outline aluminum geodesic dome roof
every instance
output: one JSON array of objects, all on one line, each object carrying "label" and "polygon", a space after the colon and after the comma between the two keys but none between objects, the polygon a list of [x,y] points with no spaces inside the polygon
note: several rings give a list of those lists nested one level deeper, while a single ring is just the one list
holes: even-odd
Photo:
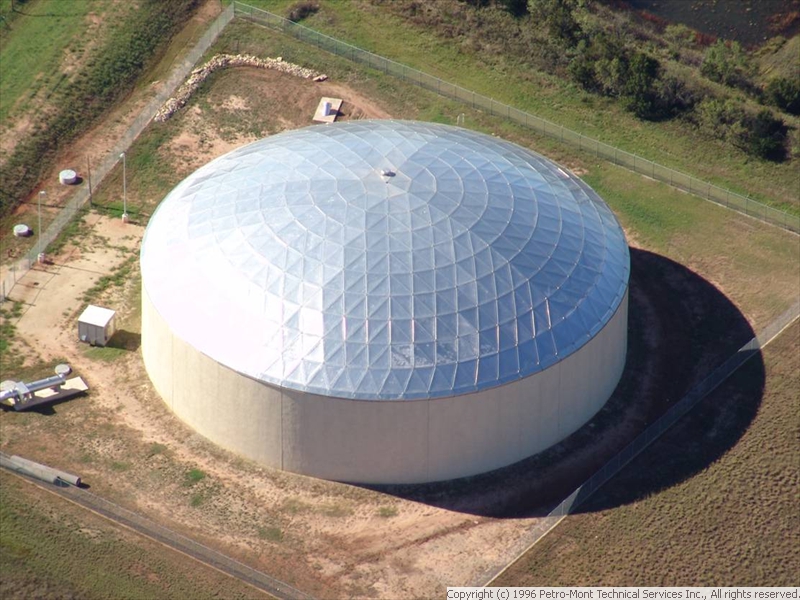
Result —
[{"label": "aluminum geodesic dome roof", "polygon": [[371,400],[431,398],[484,390],[543,370],[580,348],[610,320],[628,290],[629,256],[623,232],[609,208],[590,188],[549,160],[516,145],[482,134],[445,125],[398,121],[361,121],[306,128],[269,137],[222,156],[193,173],[169,194],[152,217],[144,239],[141,256],[144,291],[175,334],[225,366],[268,383],[328,396]]}]

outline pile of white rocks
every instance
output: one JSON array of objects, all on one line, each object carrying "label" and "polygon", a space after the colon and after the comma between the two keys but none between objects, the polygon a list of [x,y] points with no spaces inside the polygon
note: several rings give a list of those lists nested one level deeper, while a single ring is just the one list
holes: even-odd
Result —
[{"label": "pile of white rocks", "polygon": [[180,86],[175,96],[168,99],[155,115],[154,119],[159,122],[164,122],[187,103],[190,97],[205,79],[216,70],[229,67],[244,66],[275,70],[295,76],[319,82],[327,80],[327,75],[287,62],[283,61],[281,57],[263,59],[250,55],[239,55],[221,54],[215,56],[204,65],[192,71],[186,82]]}]

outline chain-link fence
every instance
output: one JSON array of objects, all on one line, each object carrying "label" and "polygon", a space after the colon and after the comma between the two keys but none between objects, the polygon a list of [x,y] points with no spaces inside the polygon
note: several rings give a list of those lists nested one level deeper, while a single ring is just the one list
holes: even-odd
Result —
[{"label": "chain-link fence", "polygon": [[[234,10],[232,4],[221,13],[195,45],[179,63],[175,65],[169,77],[159,91],[147,104],[121,138],[93,170],[92,177],[93,186],[99,184],[121,160],[121,154],[129,149],[134,140],[139,136],[152,119],[157,111],[186,78],[197,62],[213,43],[224,28],[234,18]],[[26,255],[11,266],[7,274],[0,283],[0,301],[4,300],[15,284],[38,260],[38,255],[52,243],[66,225],[88,201],[90,196],[88,187],[83,186],[75,192],[48,227],[41,233],[41,237],[36,244]]]},{"label": "chain-link fence", "polygon": [[546,120],[407,66],[366,51],[288,20],[279,16],[234,0],[233,6],[237,15],[288,34],[302,41],[316,46],[331,53],[394,76],[404,81],[494,115],[504,117],[537,132],[557,139],[635,172],[663,182],[692,194],[771,224],[800,234],[800,217],[768,206],[740,194],[715,185],[588,137]]}]

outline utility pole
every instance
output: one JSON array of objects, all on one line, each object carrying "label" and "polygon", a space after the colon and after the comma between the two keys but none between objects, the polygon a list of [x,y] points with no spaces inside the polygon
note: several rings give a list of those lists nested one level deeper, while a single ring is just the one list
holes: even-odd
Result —
[{"label": "utility pole", "polygon": [[125,224],[128,220],[127,207],[127,202],[126,179],[126,154],[127,153],[123,152],[119,155],[123,162],[123,210],[122,219]]},{"label": "utility pole", "polygon": [[38,195],[38,215],[37,238],[37,262],[41,263],[44,262],[43,250],[41,246],[42,240],[41,207],[42,199],[46,198],[46,190],[41,190]]}]

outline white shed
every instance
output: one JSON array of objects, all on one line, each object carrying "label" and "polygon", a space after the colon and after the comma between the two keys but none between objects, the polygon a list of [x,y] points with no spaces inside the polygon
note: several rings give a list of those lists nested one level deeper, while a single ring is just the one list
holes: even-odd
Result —
[{"label": "white shed", "polygon": [[113,335],[115,331],[115,311],[110,309],[93,305],[89,305],[83,312],[79,318],[78,323],[78,334],[81,341],[98,346],[105,346]]}]

